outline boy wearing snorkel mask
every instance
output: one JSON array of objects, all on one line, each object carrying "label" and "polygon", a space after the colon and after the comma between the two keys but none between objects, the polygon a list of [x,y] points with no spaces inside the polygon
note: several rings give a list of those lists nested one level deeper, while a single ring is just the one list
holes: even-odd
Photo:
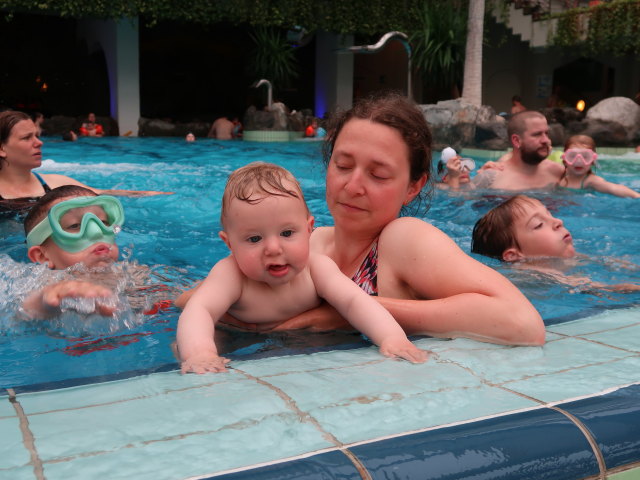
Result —
[{"label": "boy wearing snorkel mask", "polygon": [[[46,264],[49,268],[58,270],[81,264],[89,268],[107,267],[118,260],[119,251],[114,239],[124,221],[124,211],[118,199],[103,195],[97,195],[91,190],[76,185],[68,185],[53,189],[41,198],[25,218],[24,225],[27,238],[28,256],[32,262]],[[32,294],[25,300],[23,308],[32,317],[46,317],[58,313],[61,300],[67,297],[102,298],[111,296],[112,292],[109,288],[86,281],[69,280],[52,284]],[[114,308],[96,301],[96,312],[107,316],[113,312]]]},{"label": "boy wearing snorkel mask", "polygon": [[565,150],[562,156],[563,162],[565,166],[565,171],[559,182],[559,186],[570,189],[579,190],[587,190],[589,189],[604,193],[615,195],[621,197],[640,198],[640,193],[637,192],[626,186],[606,181],[605,179],[593,173],[592,168],[596,166],[597,155],[595,151],[595,142],[591,137],[584,135],[576,135],[569,138],[565,144]]}]

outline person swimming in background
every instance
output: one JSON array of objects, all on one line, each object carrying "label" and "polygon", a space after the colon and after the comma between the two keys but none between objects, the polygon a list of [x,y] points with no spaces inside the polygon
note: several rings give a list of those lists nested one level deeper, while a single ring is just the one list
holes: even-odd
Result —
[{"label": "person swimming in background", "polygon": [[188,142],[194,142],[196,139],[195,135],[192,133],[190,132],[186,134],[185,141]]},{"label": "person swimming in background", "polygon": [[42,166],[42,150],[43,142],[38,136],[35,124],[27,114],[17,111],[5,111],[0,114],[0,213],[8,215],[22,214],[29,210],[40,197],[54,188],[64,185],[76,185],[88,188],[99,194],[105,194],[131,196],[142,196],[164,194],[169,194],[170,192],[125,190],[104,190],[90,187],[68,176],[56,174],[41,174],[32,170]]},{"label": "person swimming in background", "polygon": [[610,182],[599,176],[594,174],[592,169],[595,167],[597,158],[595,142],[592,137],[585,135],[575,135],[567,139],[562,157],[565,171],[559,182],[560,187],[576,190],[594,190],[598,192],[605,193],[621,197],[640,198],[640,193],[635,191],[628,187],[623,185]]},{"label": "person swimming in background", "polygon": [[293,316],[318,306],[323,298],[332,305],[356,328],[378,345],[383,355],[402,358],[415,363],[423,363],[427,358],[427,354],[412,344],[400,326],[385,309],[341,272],[333,261],[325,255],[310,253],[309,241],[314,221],[308,210],[300,185],[290,172],[276,165],[255,161],[233,172],[228,179],[222,199],[221,223],[224,229],[218,234],[231,251],[231,255],[218,262],[190,299],[179,319],[177,331],[177,344],[182,373],[223,372],[228,360],[219,356],[214,337],[216,322],[227,312],[239,320],[249,323],[263,323],[284,322]]},{"label": "person swimming in background", "polygon": [[[573,286],[579,286],[602,290],[623,292],[640,291],[640,284],[625,284],[609,285],[592,281],[588,278],[565,275],[560,269],[574,266],[567,263],[563,264],[549,259],[561,259],[565,260],[588,257],[577,254],[573,242],[573,238],[560,219],[553,217],[546,207],[537,199],[523,195],[517,195],[510,198],[488,212],[476,222],[472,234],[471,252],[513,263],[518,262],[522,267],[548,274],[558,281]],[[625,264],[626,268],[638,268],[634,265]]]},{"label": "person swimming in background", "polygon": [[80,135],[85,136],[96,137],[100,137],[104,136],[104,132],[103,128],[101,124],[96,123],[96,117],[94,113],[89,113],[86,120],[83,123],[79,130]]},{"label": "person swimming in background", "polygon": [[475,189],[475,185],[471,181],[470,174],[475,168],[475,161],[470,158],[462,158],[452,147],[446,147],[442,152],[440,159],[437,166],[437,172],[441,179],[436,185],[439,189],[449,189],[454,191],[462,189]]}]

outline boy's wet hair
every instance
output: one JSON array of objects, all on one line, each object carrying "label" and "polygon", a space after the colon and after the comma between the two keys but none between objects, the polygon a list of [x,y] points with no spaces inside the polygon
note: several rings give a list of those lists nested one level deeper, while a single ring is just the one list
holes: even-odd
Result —
[{"label": "boy's wet hair", "polygon": [[502,260],[504,252],[508,249],[513,247],[520,248],[515,235],[515,231],[513,227],[514,221],[524,213],[524,205],[533,205],[537,200],[524,195],[516,195],[505,201],[488,212],[476,222],[473,229],[471,247],[471,252]]},{"label": "boy's wet hair", "polygon": [[32,229],[46,217],[53,203],[57,200],[64,198],[88,196],[98,196],[94,191],[77,185],[65,185],[53,189],[42,196],[30,210],[24,220],[25,235],[29,233]]},{"label": "boy's wet hair", "polygon": [[[263,162],[253,162],[232,172],[228,178],[223,195],[221,214],[221,223],[224,224],[224,218],[232,199],[240,200],[252,204],[258,203],[268,196],[288,196],[300,199],[306,205],[300,184],[290,172],[284,168],[274,164]],[[292,185],[294,189],[284,183],[285,181]]]}]

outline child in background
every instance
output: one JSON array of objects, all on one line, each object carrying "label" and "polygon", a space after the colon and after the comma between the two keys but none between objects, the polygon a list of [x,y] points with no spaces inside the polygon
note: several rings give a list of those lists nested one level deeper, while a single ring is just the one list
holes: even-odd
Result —
[{"label": "child in background", "polygon": [[595,142],[591,137],[584,135],[576,135],[571,137],[566,141],[564,154],[562,156],[563,162],[565,166],[565,172],[559,182],[559,186],[570,189],[581,190],[589,189],[604,193],[615,195],[621,197],[640,198],[640,193],[637,192],[626,186],[609,182],[599,176],[594,174],[591,166],[595,166],[597,158]]},{"label": "child in background", "polygon": [[260,162],[255,162],[237,170],[230,175],[223,195],[221,221],[224,230],[218,234],[233,253],[218,262],[188,302],[178,322],[177,339],[178,352],[182,365],[181,371],[199,373],[225,371],[228,360],[219,356],[214,340],[215,324],[227,311],[236,318],[248,323],[259,323],[283,321],[318,306],[322,297],[335,307],[353,326],[361,331],[379,346],[381,354],[393,357],[397,356],[416,363],[425,362],[427,355],[408,340],[402,329],[385,309],[341,272],[332,260],[325,256],[309,253],[309,241],[314,219],[310,214],[299,185],[291,173],[279,166]]},{"label": "child in background", "polygon": [[[459,190],[462,189],[475,189],[475,185],[471,181],[470,174],[475,168],[475,161],[470,158],[462,158],[452,147],[446,147],[442,152],[437,167],[437,173],[442,176],[441,181],[437,183],[437,187],[441,189]],[[446,173],[442,174],[446,168]]]},{"label": "child in background", "polygon": [[[640,290],[640,285],[630,284],[607,285],[591,281],[590,279],[564,275],[555,268],[551,268],[545,260],[551,258],[572,259],[578,257],[573,244],[573,238],[560,219],[555,218],[539,200],[523,195],[517,195],[505,201],[488,212],[475,224],[472,235],[471,252],[499,259],[506,262],[521,262],[527,267],[550,275],[560,282],[574,286],[586,286],[603,290],[627,292]],[[557,263],[552,267],[558,267]]]}]

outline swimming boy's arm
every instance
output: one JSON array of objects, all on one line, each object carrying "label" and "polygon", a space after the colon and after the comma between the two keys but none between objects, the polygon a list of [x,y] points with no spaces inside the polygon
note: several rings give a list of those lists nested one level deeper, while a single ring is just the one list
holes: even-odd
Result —
[{"label": "swimming boy's arm", "polygon": [[[388,274],[394,277],[392,284],[407,286],[398,292],[384,290],[385,284],[378,283],[381,296],[379,300],[392,314],[407,333],[418,333],[447,338],[464,337],[494,343],[516,345],[543,345],[545,337],[545,329],[540,315],[524,295],[507,279],[499,273],[465,254],[452,239],[438,229],[421,220],[409,217],[404,217],[395,220],[386,226],[379,239],[379,259],[384,259]],[[415,299],[405,298],[408,293]]]},{"label": "swimming boy's arm", "polygon": [[84,281],[80,281],[68,280],[49,285],[29,295],[23,302],[23,312],[31,319],[46,319],[57,315],[61,313],[60,305],[63,298],[94,298],[98,299],[95,304],[95,313],[105,316],[113,315],[115,308],[111,305],[106,305],[98,300],[112,296],[113,292],[109,289],[103,286]]},{"label": "swimming boy's arm", "polygon": [[214,339],[215,325],[219,318],[239,299],[242,288],[242,277],[236,263],[231,257],[227,257],[216,264],[191,298],[179,318],[177,332],[177,343],[181,364],[181,373],[189,372],[198,373],[225,371],[228,360],[218,355]]},{"label": "swimming boy's arm", "polygon": [[318,294],[337,309],[351,324],[378,345],[382,354],[391,357],[399,357],[415,363],[421,363],[427,360],[427,353],[419,349],[408,340],[403,330],[386,310],[340,271],[336,264],[328,257],[318,254],[311,254],[309,260],[309,268]]},{"label": "swimming boy's arm", "polygon": [[591,174],[589,180],[586,186],[599,192],[613,195],[621,197],[636,198],[640,198],[640,194],[627,186],[610,182],[599,176],[593,176]]}]

